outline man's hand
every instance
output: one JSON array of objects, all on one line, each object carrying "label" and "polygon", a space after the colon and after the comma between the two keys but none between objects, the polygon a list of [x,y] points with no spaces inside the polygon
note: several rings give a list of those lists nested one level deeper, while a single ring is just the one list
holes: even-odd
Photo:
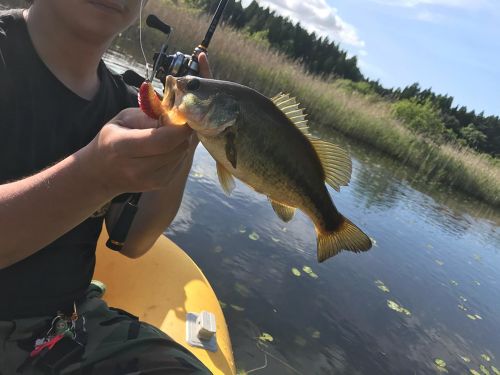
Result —
[{"label": "man's hand", "polygon": [[82,161],[93,174],[94,180],[113,195],[117,195],[124,192],[134,192],[160,189],[168,183],[172,174],[186,157],[191,141],[192,130],[186,126],[165,125],[157,128],[158,122],[148,117],[139,109],[126,109],[121,112],[107,124],[103,128],[90,144],[83,149],[81,157]]},{"label": "man's hand", "polygon": [[[138,109],[126,109],[121,112],[105,125],[100,132],[90,144],[82,150],[83,161],[93,173],[95,181],[102,186],[109,192],[115,195],[125,192],[134,192],[156,190],[166,187],[176,176],[181,168],[185,170],[188,163],[190,168],[193,154],[198,142],[197,137],[188,126],[177,126],[167,123],[162,126],[158,127],[158,122],[148,117]],[[207,78],[212,77],[206,54],[200,52],[199,59],[200,76]]]}]

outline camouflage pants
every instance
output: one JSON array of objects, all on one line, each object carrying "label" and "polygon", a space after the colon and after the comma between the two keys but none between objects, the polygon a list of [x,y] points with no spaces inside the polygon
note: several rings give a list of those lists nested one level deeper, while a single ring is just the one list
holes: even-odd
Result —
[{"label": "camouflage pants", "polygon": [[[77,308],[79,313],[85,316],[88,339],[84,352],[80,359],[55,372],[48,373],[65,375],[79,375],[104,374],[108,375],[171,374],[210,374],[209,370],[187,350],[156,328],[144,322],[140,322],[133,316],[123,311],[111,308],[93,292],[89,292],[85,300]],[[41,317],[8,321],[0,321],[0,375],[12,375],[16,374],[35,375],[47,373],[32,364],[24,364],[33,348],[34,340],[43,336],[49,327],[52,317]]]}]

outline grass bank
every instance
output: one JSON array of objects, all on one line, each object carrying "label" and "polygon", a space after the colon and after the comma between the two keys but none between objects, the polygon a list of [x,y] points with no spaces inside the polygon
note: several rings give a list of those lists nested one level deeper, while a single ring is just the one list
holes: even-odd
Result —
[{"label": "grass bank", "polygon": [[[217,31],[210,46],[210,59],[215,78],[234,81],[250,86],[269,96],[281,91],[290,93],[299,99],[309,116],[311,130],[334,136],[337,131],[377,149],[398,160],[429,180],[437,180],[500,208],[500,162],[486,155],[476,153],[470,149],[428,138],[417,133],[402,121],[395,118],[392,109],[392,104],[373,95],[365,95],[347,88],[344,81],[326,82],[305,72],[301,66],[247,36],[222,25]],[[178,50],[188,53],[202,40],[209,23],[209,18],[195,10],[176,5],[170,0],[158,0],[149,2],[146,13],[153,12],[172,26],[174,30],[169,44]],[[140,60],[138,27],[132,27],[119,37],[115,46],[126,50]],[[164,35],[145,27],[143,35],[144,46],[148,57],[164,42]]]}]

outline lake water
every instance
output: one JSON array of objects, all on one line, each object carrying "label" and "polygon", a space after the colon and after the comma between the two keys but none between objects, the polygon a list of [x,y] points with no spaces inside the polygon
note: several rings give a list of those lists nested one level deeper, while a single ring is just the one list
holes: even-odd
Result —
[{"label": "lake water", "polygon": [[[391,160],[341,137],[328,139],[348,149],[353,157],[353,175],[349,186],[331,194],[338,209],[374,239],[375,246],[368,253],[356,254],[345,252],[321,264],[316,263],[316,239],[312,222],[300,212],[286,225],[276,216],[265,198],[239,182],[231,197],[225,196],[218,182],[214,161],[202,145],[198,148],[179,215],[165,233],[190,255],[209,279],[223,307],[231,336],[236,363],[239,369],[248,371],[268,364],[254,374],[433,374],[446,371],[452,374],[467,374],[472,368],[480,374],[500,374],[500,212],[470,198],[448,190],[442,185],[422,182],[410,171],[401,169]],[[117,71],[130,64],[109,55],[108,60]]]}]

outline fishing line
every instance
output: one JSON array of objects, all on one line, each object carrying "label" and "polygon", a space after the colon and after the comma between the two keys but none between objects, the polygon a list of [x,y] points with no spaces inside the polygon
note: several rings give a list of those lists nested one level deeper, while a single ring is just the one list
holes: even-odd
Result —
[{"label": "fishing line", "polygon": [[264,365],[250,370],[245,373],[249,374],[253,372],[261,370],[266,368],[268,364],[267,354],[265,352],[264,355],[265,361]]},{"label": "fishing line", "polygon": [[142,16],[144,5],[144,0],[141,0],[140,8],[140,12],[139,16],[140,20],[139,31],[139,41],[141,50],[145,63],[146,75],[145,73],[147,79],[149,76],[149,65],[147,61],[146,55],[143,47],[142,36]]},{"label": "fishing line", "polygon": [[278,358],[272,354],[262,348],[262,344],[258,340],[256,343],[256,347],[261,351],[264,353],[264,361],[265,359],[264,365],[254,368],[250,370],[246,371],[246,374],[250,374],[250,373],[262,370],[268,367],[268,356],[274,359],[280,363],[285,366],[290,370],[295,373],[301,375],[301,373],[284,361]]},{"label": "fishing line", "polygon": [[257,342],[256,345],[258,349],[262,351],[265,355],[269,356],[288,368],[288,369],[297,374],[301,375],[302,374],[293,367],[284,361],[275,356],[262,348],[260,342]]}]

